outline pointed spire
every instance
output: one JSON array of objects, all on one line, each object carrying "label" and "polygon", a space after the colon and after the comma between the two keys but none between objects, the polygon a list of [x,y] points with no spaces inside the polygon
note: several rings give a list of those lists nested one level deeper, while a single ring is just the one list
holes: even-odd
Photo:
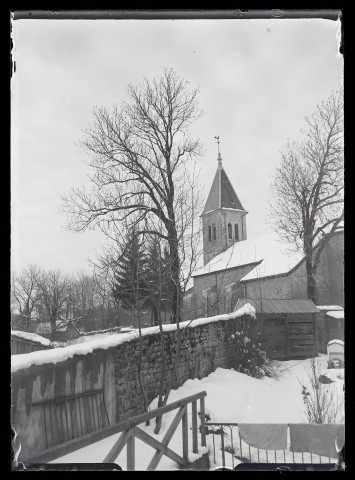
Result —
[{"label": "pointed spire", "polygon": [[225,208],[239,210],[246,212],[241,203],[222,165],[222,158],[220,152],[220,137],[215,135],[216,142],[218,146],[218,167],[202,214],[212,211]]}]

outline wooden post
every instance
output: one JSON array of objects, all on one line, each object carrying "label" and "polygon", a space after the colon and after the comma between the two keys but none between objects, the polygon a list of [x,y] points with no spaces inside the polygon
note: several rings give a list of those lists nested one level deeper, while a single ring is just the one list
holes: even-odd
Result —
[{"label": "wooden post", "polygon": [[204,397],[200,399],[200,405],[201,425],[201,444],[202,446],[206,446],[206,437],[205,418],[205,404]]},{"label": "wooden post", "polygon": [[134,426],[131,430],[131,434],[127,442],[127,470],[130,471],[134,471],[135,469],[135,428]]},{"label": "wooden post", "polygon": [[312,314],[313,320],[313,329],[314,347],[314,356],[317,357],[318,355],[318,349],[317,332],[317,320],[316,318],[317,314],[315,313]]},{"label": "wooden post", "polygon": [[192,427],[193,447],[193,453],[198,453],[198,439],[197,420],[197,402],[196,400],[192,402]]},{"label": "wooden post", "polygon": [[286,343],[286,357],[288,361],[289,359],[289,339],[288,322],[288,316],[286,313],[285,321],[285,325]]},{"label": "wooden post", "polygon": [[185,406],[184,413],[182,419],[182,430],[183,450],[183,456],[184,460],[188,461],[188,421],[187,410],[187,406]]}]

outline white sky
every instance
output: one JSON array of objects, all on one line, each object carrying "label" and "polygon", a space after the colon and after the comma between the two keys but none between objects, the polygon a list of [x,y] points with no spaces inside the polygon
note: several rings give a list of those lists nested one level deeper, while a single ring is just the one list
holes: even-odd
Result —
[{"label": "white sky", "polygon": [[178,74],[194,86],[200,85],[199,104],[206,114],[193,126],[193,134],[199,137],[204,147],[204,154],[199,161],[201,172],[200,180],[207,198],[217,166],[217,147],[213,136],[220,135],[223,165],[246,211],[248,238],[269,232],[266,222],[266,206],[270,196],[271,176],[280,161],[279,150],[288,138],[295,138],[304,124],[304,116],[314,110],[315,106],[343,84],[343,58],[339,53],[338,22],[318,19],[287,19],[255,20],[227,20],[17,20],[12,23],[16,69],[12,82],[12,218],[11,251],[13,268],[17,270],[30,262],[70,272],[88,268],[88,257],[95,258],[95,251],[104,241],[102,234],[95,232],[80,234],[64,230],[65,218],[59,210],[62,195],[67,194],[72,186],[88,184],[87,154],[75,144],[91,122],[93,106],[117,104],[126,99],[126,85],[140,83],[143,76],[151,77],[162,73],[164,67],[173,67]]}]

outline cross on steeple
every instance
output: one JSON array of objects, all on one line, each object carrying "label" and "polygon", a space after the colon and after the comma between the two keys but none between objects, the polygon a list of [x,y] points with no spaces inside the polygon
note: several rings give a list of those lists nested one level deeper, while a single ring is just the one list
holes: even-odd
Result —
[{"label": "cross on steeple", "polygon": [[213,137],[218,141],[216,142],[218,146],[218,164],[221,165],[222,165],[222,157],[221,157],[219,145],[220,145],[220,137],[218,136]]}]

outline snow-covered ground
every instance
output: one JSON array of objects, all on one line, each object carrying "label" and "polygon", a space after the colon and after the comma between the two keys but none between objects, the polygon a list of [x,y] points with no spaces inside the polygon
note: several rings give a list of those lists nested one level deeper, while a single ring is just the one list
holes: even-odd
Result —
[{"label": "snow-covered ground", "polygon": [[[289,361],[277,362],[279,378],[270,378],[256,379],[232,370],[218,368],[208,376],[202,379],[192,379],[187,381],[179,388],[171,392],[168,403],[175,401],[202,391],[206,391],[208,395],[205,399],[206,411],[210,422],[243,423],[307,423],[301,391],[303,385],[308,385],[309,360]],[[58,459],[52,463],[75,462],[101,462],[120,435],[116,434],[99,442]],[[325,387],[336,392],[337,403],[343,401],[344,370],[327,370],[327,357],[323,355],[317,358],[318,370],[320,374],[325,374],[334,381]],[[146,470],[155,450],[136,438],[136,470]],[[213,435],[209,434],[207,438],[207,447],[199,449],[200,455],[208,450],[212,468],[219,467],[222,463],[220,445],[220,436],[215,436],[216,460],[214,464]],[[153,431],[156,424],[153,420],[149,426],[141,425],[139,426],[158,440],[162,439],[177,412],[174,411],[164,415],[160,435],[154,435]],[[169,444],[171,449],[182,455],[182,443],[181,426],[179,426]],[[177,470],[177,465],[167,457],[163,456],[158,466],[157,470]],[[115,461],[125,470],[126,468],[126,453],[125,448]],[[232,455],[226,452],[226,464],[232,467]],[[291,452],[286,452],[286,461],[293,462]],[[266,461],[265,451],[260,451],[260,461]],[[157,398],[150,404],[150,409],[157,408]],[[249,457],[248,447],[244,445],[243,456]],[[190,451],[189,456],[190,461],[196,460],[197,456]],[[225,445],[231,445],[229,433],[225,438]],[[274,452],[269,453],[269,461],[274,461]],[[241,462],[237,458],[233,458],[235,466]],[[252,449],[252,460],[257,453],[256,449]],[[281,457],[277,457],[277,461],[284,461],[283,452]],[[189,450],[191,450],[192,437],[189,437]],[[189,415],[189,423],[191,426],[191,409]],[[305,454],[304,461],[310,461]],[[234,437],[234,445],[239,444]],[[329,458],[321,460],[327,462]]]}]

